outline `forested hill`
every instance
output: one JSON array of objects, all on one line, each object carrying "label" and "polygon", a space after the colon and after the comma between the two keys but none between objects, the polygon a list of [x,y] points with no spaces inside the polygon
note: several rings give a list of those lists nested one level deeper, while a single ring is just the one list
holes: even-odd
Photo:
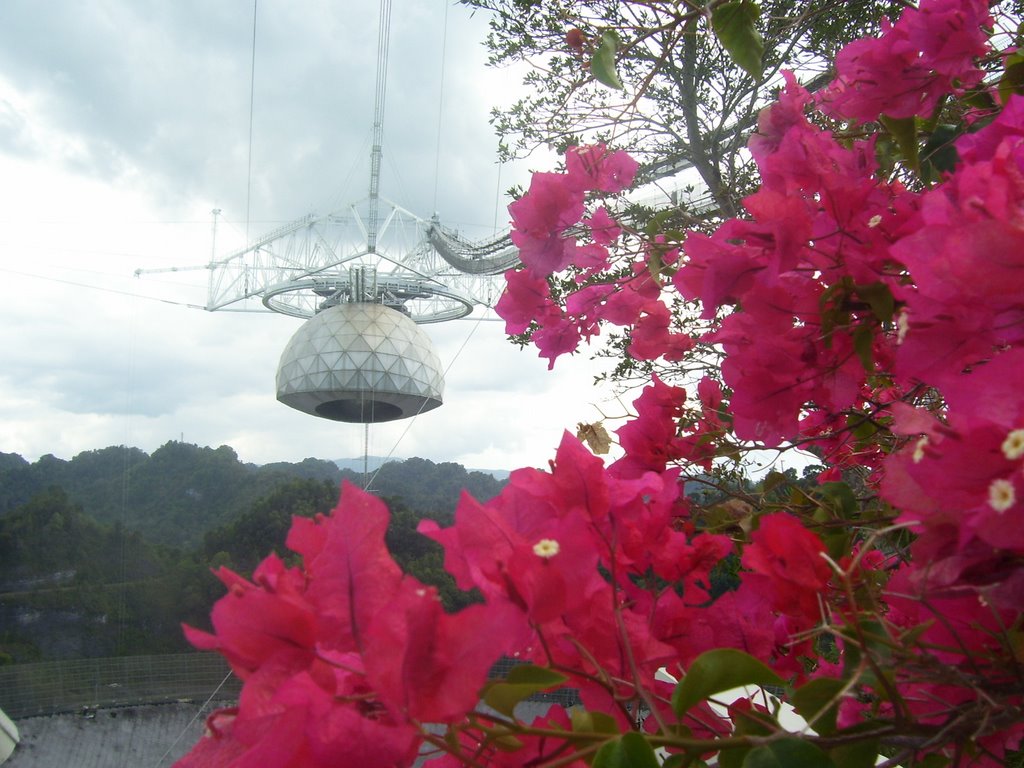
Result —
[{"label": "forested hill", "polygon": [[[17,454],[0,453],[0,518],[50,488],[62,488],[71,503],[80,506],[85,515],[101,523],[118,524],[138,532],[149,542],[187,548],[200,545],[206,532],[230,522],[287,481],[295,479],[323,480],[337,487],[344,478],[362,486],[362,473],[340,469],[333,462],[310,458],[298,463],[278,463],[261,466],[241,462],[233,449],[225,445],[215,449],[173,441],[148,454],[136,448],[112,447],[84,452],[67,461],[47,454],[32,464]],[[373,477],[372,488],[380,497],[402,499],[410,509],[423,514],[452,510],[463,487],[480,499],[492,498],[503,485],[489,474],[467,471],[460,465],[415,458],[384,464]]]},{"label": "forested hill", "polygon": [[[43,659],[187,651],[179,622],[208,627],[210,607],[225,590],[210,570],[223,565],[247,576],[271,550],[288,558],[284,543],[293,516],[328,512],[336,503],[342,478],[362,486],[363,475],[317,459],[260,467],[240,462],[230,447],[211,449],[172,441],[151,454],[118,446],[80,454],[67,462],[47,455],[33,464],[14,454],[0,454],[0,665]],[[459,592],[442,568],[443,554],[437,544],[415,532],[422,516],[450,524],[463,487],[483,501],[498,493],[503,483],[485,473],[469,472],[457,464],[410,459],[386,464],[373,476],[372,490],[387,501],[392,514],[386,542],[402,569],[439,588],[446,606],[452,610],[474,598]]]}]

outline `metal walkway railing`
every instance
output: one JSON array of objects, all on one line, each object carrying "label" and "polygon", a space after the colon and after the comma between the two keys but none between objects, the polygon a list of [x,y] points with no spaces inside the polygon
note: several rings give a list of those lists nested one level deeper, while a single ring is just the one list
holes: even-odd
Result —
[{"label": "metal walkway railing", "polygon": [[204,702],[216,691],[219,700],[236,700],[242,684],[233,676],[227,679],[229,668],[221,656],[210,653],[188,653],[184,654],[78,659],[0,666],[0,708],[12,719],[100,708],[178,701]]}]

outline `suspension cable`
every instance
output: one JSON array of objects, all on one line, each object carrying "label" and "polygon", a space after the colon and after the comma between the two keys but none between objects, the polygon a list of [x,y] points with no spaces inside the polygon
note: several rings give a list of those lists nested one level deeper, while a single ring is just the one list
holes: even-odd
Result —
[{"label": "suspension cable", "polygon": [[252,41],[251,52],[250,83],[249,125],[248,146],[247,175],[246,204],[246,225],[245,238],[248,243],[251,218],[252,163],[253,143],[254,109],[255,77],[256,49],[256,29],[258,0],[254,0],[253,7]]},{"label": "suspension cable", "polygon": [[377,65],[373,131],[373,143],[371,151],[371,173],[369,195],[369,206],[367,226],[367,249],[371,254],[376,252],[377,239],[379,196],[383,135],[383,123],[386,94],[388,52],[389,46],[391,0],[381,0],[378,40]]},{"label": "suspension cable", "polygon": [[444,9],[441,59],[438,112],[435,154],[434,184],[432,208],[435,215],[437,214],[438,194],[439,181],[443,109],[444,105],[445,77],[446,53],[448,22],[448,3],[444,3]]},{"label": "suspension cable", "polygon": [[[426,404],[425,400],[411,418],[406,419],[406,425],[390,450],[381,460],[365,487],[369,488],[387,461],[391,458],[418,418]],[[457,361],[489,313],[489,307],[475,321],[453,357],[443,371],[442,376],[446,377]]]}]

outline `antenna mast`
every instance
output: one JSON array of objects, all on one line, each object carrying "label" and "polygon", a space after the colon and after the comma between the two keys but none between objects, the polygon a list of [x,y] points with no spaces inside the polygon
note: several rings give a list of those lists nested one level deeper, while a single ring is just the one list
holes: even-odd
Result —
[{"label": "antenna mast", "polygon": [[375,254],[377,245],[379,193],[382,156],[383,124],[386,90],[388,51],[389,44],[391,0],[381,0],[379,28],[376,85],[371,156],[371,169],[369,195],[369,206],[367,226],[367,251]]}]

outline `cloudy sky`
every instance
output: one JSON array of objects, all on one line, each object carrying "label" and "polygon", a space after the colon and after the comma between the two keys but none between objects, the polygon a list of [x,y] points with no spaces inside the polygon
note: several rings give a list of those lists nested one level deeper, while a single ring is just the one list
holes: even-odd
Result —
[{"label": "cloudy sky", "polygon": [[[273,379],[281,351],[301,321],[277,314],[210,312],[185,306],[206,304],[205,271],[151,272],[197,264],[310,211],[324,212],[364,197],[368,186],[378,17],[376,2],[262,0],[257,9],[250,165],[250,70],[253,65],[253,1],[134,0],[62,1],[6,0],[0,4],[0,285],[0,451],[69,458],[82,451],[124,443],[152,451],[169,440],[235,448],[245,462],[360,456],[364,428],[310,417],[276,402]],[[502,190],[526,180],[527,165],[498,167],[489,108],[511,98],[517,74],[484,68],[486,17],[440,0],[393,0],[381,194],[425,218],[436,210],[444,221],[481,235],[508,224]],[[564,429],[622,408],[590,386],[594,365],[583,358],[559,362],[551,375],[532,350],[521,351],[505,342],[502,324],[479,316],[426,327],[448,372],[444,407],[414,419],[370,428],[369,453],[506,469],[547,463]],[[222,210],[214,242],[211,210]]]}]

